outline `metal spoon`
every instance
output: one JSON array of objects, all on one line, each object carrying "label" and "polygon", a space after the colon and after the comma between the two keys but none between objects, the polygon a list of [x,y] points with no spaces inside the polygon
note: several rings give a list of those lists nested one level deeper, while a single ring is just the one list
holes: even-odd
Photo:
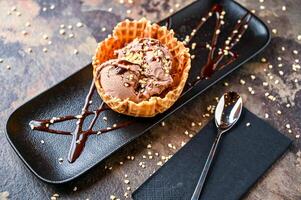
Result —
[{"label": "metal spoon", "polygon": [[218,131],[217,135],[209,153],[201,175],[198,181],[197,185],[191,198],[191,200],[198,200],[200,196],[211,164],[216,152],[216,150],[220,141],[222,135],[232,127],[238,120],[241,114],[242,108],[242,98],[235,92],[227,92],[222,96],[217,105],[215,112],[215,123],[217,127]]}]

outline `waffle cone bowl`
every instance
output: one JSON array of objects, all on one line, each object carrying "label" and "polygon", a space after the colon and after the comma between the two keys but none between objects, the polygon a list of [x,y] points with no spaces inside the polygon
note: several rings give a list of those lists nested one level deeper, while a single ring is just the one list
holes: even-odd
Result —
[{"label": "waffle cone bowl", "polygon": [[[184,45],[184,44],[176,39],[172,30],[167,30],[166,27],[155,24],[150,24],[152,23],[144,18],[138,21],[132,21],[126,20],[117,24],[113,31],[112,35],[110,35],[103,41],[99,43],[92,63],[93,65],[93,74],[98,94],[109,107],[116,112],[131,116],[140,117],[152,117],[165,111],[173,105],[180,96],[186,82],[191,65],[189,50]],[[122,48],[127,44],[134,40],[136,38],[151,38],[159,40],[164,45],[168,48],[173,57],[172,62],[171,75],[173,79],[173,84],[159,95],[150,97],[149,99],[139,102],[134,102],[128,99],[120,99],[106,94],[101,85],[101,81],[97,78],[100,66],[104,62],[116,58],[114,51]]]}]

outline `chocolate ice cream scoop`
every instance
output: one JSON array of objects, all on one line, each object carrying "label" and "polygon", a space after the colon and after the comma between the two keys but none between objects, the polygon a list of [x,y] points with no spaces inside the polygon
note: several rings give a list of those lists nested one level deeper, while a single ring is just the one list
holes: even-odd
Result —
[{"label": "chocolate ice cream scoop", "polygon": [[122,99],[128,99],[135,102],[146,100],[155,95],[159,95],[166,89],[172,85],[173,80],[170,74],[172,63],[172,57],[168,49],[157,40],[149,38],[143,38],[141,39],[136,39],[123,48],[116,51],[117,59],[110,60],[104,63],[100,67],[100,73],[99,77],[101,82],[102,87],[105,93],[110,96]]}]

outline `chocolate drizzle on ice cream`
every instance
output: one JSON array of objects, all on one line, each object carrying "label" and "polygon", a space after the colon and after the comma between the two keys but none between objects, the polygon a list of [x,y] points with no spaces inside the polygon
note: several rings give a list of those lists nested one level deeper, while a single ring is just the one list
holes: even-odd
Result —
[{"label": "chocolate drizzle on ice cream", "polygon": [[139,102],[146,100],[155,95],[160,95],[163,91],[171,86],[173,82],[172,77],[170,73],[172,68],[172,57],[167,47],[160,43],[158,40],[150,38],[141,38],[134,40],[123,48],[115,51],[116,59],[109,60],[101,64],[98,69],[98,78],[99,78],[103,89],[106,94],[119,99],[128,99],[135,102]]}]

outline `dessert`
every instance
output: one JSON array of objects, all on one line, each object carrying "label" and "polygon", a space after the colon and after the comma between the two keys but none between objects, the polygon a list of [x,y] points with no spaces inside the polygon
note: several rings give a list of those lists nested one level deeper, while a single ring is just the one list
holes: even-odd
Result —
[{"label": "dessert", "polygon": [[187,49],[182,42],[178,41],[174,36],[173,31],[155,24],[152,24],[144,18],[138,21],[132,21],[126,20],[118,24],[113,31],[113,34],[99,44],[95,55],[93,59],[93,73],[97,90],[104,102],[113,110],[123,114],[142,117],[151,117],[163,112],[173,105],[173,104],[179,97],[185,85],[190,67],[190,56]]},{"label": "dessert", "polygon": [[152,96],[161,94],[166,89],[172,85],[173,81],[170,72],[172,65],[172,57],[168,49],[157,40],[150,38],[142,38],[134,40],[123,48],[116,51],[117,59],[112,59],[101,64],[99,71],[99,78],[103,89],[106,94],[123,100],[128,99],[137,103],[148,99]]}]

